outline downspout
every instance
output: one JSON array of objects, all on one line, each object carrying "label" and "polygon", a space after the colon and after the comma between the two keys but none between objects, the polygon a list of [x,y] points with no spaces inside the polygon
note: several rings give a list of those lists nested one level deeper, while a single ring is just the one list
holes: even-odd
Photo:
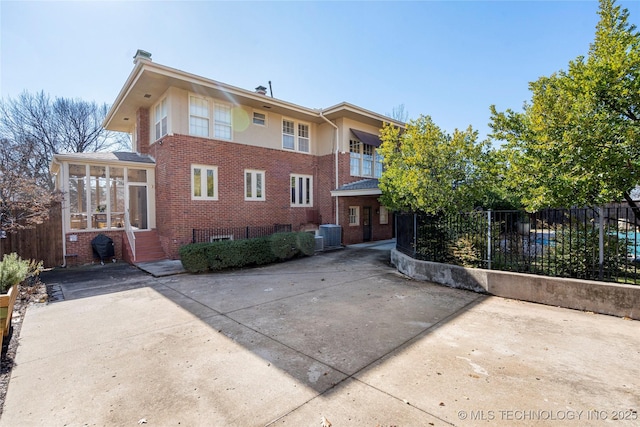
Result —
[{"label": "downspout", "polygon": [[[322,110],[320,110],[319,115],[322,119],[335,128],[335,188],[338,189],[339,187],[339,174],[338,167],[339,163],[338,159],[339,147],[339,130],[338,126],[326,118],[323,114]],[[339,217],[338,210],[339,206],[338,201],[339,196],[335,196],[335,219],[334,223],[339,226]]]},{"label": "downspout", "polygon": [[[62,228],[61,226],[62,234],[62,251],[63,261],[60,268],[67,268],[66,257],[66,244],[65,221],[64,208],[63,206],[64,202],[64,198],[60,201]],[[64,165],[54,159],[53,162],[59,166],[59,170],[58,175],[57,184],[61,185],[64,189],[63,183],[65,182]],[[58,187],[58,185],[55,186]],[[64,194],[64,192],[61,193]]]}]

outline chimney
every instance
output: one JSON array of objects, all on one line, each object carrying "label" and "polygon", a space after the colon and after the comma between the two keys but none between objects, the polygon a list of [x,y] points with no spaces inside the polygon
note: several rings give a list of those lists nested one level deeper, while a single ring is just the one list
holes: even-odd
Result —
[{"label": "chimney", "polygon": [[145,60],[152,61],[151,56],[152,54],[146,51],[139,49],[138,49],[134,57],[134,64],[136,63],[140,60]]},{"label": "chimney", "polygon": [[255,88],[256,93],[263,95],[266,95],[267,91],[267,88],[263,86],[259,86]]}]

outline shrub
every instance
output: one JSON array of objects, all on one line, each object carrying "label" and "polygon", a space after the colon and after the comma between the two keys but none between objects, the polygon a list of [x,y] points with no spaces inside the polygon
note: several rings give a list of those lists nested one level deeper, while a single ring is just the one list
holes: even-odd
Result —
[{"label": "shrub", "polygon": [[249,266],[262,265],[290,259],[299,256],[308,256],[313,255],[315,248],[315,237],[309,233],[299,232],[289,232],[287,233],[277,233],[270,236],[244,240],[230,240],[208,243],[199,243],[183,246],[180,250],[181,261],[186,270],[193,273],[203,272],[208,270],[215,271],[231,268],[238,268]]},{"label": "shrub", "polygon": [[23,260],[15,253],[10,253],[12,254],[4,255],[0,265],[0,293],[6,293],[11,287],[20,283],[29,277],[37,275],[42,268],[42,263],[37,263],[33,261]]}]

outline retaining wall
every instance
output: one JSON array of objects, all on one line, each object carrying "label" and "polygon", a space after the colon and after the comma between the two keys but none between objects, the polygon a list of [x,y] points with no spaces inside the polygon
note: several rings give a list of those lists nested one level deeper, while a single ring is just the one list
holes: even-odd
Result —
[{"label": "retaining wall", "polygon": [[461,267],[452,265],[416,260],[392,248],[391,253],[391,262],[401,273],[418,280],[428,281],[456,288],[491,294],[496,296],[538,303],[623,317],[640,320],[640,286],[610,283],[594,281],[551,277],[509,272]]}]

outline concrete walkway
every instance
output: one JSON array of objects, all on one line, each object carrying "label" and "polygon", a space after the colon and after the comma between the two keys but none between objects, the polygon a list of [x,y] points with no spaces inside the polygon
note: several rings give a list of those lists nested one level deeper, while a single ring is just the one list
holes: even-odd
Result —
[{"label": "concrete walkway", "polygon": [[52,425],[247,426],[320,426],[323,416],[335,426],[367,426],[590,425],[637,426],[640,407],[640,322],[497,298],[405,279],[388,265],[388,251],[351,247],[342,250],[256,269],[201,275],[185,274],[154,278],[135,268],[118,264],[55,272],[44,279],[60,288],[64,301],[29,308],[23,322],[18,351],[0,426]]}]

